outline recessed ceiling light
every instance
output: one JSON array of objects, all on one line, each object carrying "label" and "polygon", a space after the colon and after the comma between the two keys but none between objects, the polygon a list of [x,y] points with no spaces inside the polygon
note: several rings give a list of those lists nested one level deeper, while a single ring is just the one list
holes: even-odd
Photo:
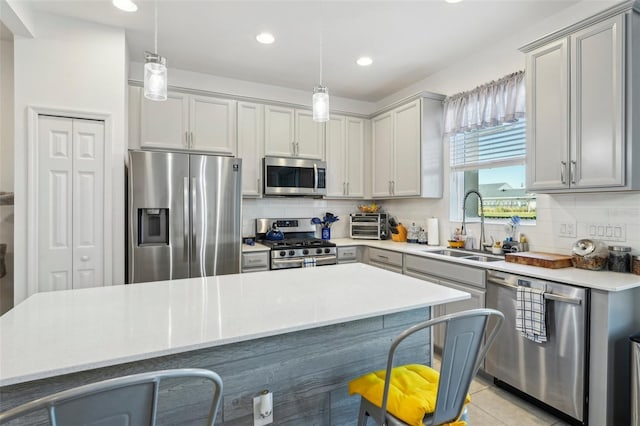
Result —
[{"label": "recessed ceiling light", "polygon": [[137,11],[138,7],[132,0],[112,0],[112,4],[119,9],[128,12],[133,12]]},{"label": "recessed ceiling light", "polygon": [[357,59],[356,63],[361,66],[367,66],[371,65],[373,61],[372,60],[370,57],[359,57],[361,58]]},{"label": "recessed ceiling light", "polygon": [[274,36],[270,33],[264,32],[257,35],[256,38],[257,41],[263,44],[272,44],[275,40]]},{"label": "recessed ceiling light", "polygon": [[461,2],[463,0],[444,0],[448,3],[451,3],[452,4]]}]

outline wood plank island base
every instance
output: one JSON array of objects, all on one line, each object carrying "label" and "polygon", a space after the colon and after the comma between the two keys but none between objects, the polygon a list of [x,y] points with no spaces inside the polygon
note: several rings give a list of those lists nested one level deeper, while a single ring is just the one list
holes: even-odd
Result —
[{"label": "wood plank island base", "polygon": [[[316,424],[321,425],[356,424],[358,399],[348,397],[346,387],[349,380],[371,370],[384,368],[388,347],[393,337],[410,325],[429,318],[430,306],[468,298],[469,294],[361,264],[350,264],[308,269],[257,273],[42,294],[45,299],[19,310],[28,300],[0,318],[0,411],[50,393],[106,378],[166,368],[203,367],[219,372],[224,381],[223,404],[216,423],[227,425],[253,425],[253,398],[264,389],[274,392],[274,425]],[[160,424],[192,424],[206,413],[196,409],[205,396],[204,388],[169,382],[161,392]],[[426,333],[408,342],[401,355],[399,362],[430,361],[431,352],[430,336]],[[75,311],[72,307],[79,296],[87,305],[92,298],[94,316],[116,310],[102,322],[102,330],[96,323],[88,325],[91,306]],[[46,338],[36,324],[48,316],[52,320],[41,327],[56,335]],[[28,320],[32,309],[41,308],[40,321]],[[42,418],[34,418],[24,424],[41,424]],[[128,318],[115,318],[123,312],[131,313]],[[172,318],[157,317],[162,311]],[[54,331],[65,324],[68,330]]]}]

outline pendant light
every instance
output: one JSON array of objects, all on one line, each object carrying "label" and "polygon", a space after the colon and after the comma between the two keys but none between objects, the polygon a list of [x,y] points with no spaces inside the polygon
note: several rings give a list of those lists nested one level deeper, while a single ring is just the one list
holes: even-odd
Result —
[{"label": "pendant light", "polygon": [[325,122],[329,120],[329,96],[327,87],[322,85],[322,34],[322,22],[320,27],[320,65],[319,84],[314,87],[312,101],[313,121],[318,122]]},{"label": "pendant light", "polygon": [[167,75],[166,58],[160,56],[157,52],[158,14],[157,7],[157,0],[154,3],[155,22],[154,25],[154,43],[155,53],[145,52],[144,79],[144,96],[149,99],[155,101],[163,101],[167,99]]}]

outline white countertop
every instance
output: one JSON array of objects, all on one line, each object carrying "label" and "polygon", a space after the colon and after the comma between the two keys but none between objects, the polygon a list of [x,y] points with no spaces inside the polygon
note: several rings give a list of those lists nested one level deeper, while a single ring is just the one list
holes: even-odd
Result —
[{"label": "white countertop", "polygon": [[451,257],[435,254],[428,252],[446,248],[442,246],[431,246],[412,243],[403,243],[390,240],[357,240],[346,238],[330,240],[338,246],[349,246],[360,245],[390,250],[468,265],[522,275],[600,290],[612,292],[629,290],[640,286],[640,275],[629,273],[619,273],[607,271],[592,271],[570,267],[558,269],[552,269],[518,264],[504,261],[488,262],[482,262],[471,260]]},{"label": "white countertop", "polygon": [[242,252],[244,253],[257,252],[270,251],[270,248],[266,246],[259,243],[255,243],[254,245],[248,245],[243,243],[242,246]]},{"label": "white countertop", "polygon": [[467,299],[470,294],[362,264],[357,263],[310,268],[263,272],[53,292],[38,293],[0,317],[0,386],[8,385],[128,362],[253,339]]}]

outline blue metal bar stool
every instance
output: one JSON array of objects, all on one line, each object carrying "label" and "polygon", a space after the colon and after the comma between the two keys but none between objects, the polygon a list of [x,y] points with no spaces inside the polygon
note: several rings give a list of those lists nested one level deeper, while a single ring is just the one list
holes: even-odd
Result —
[{"label": "blue metal bar stool", "polygon": [[[425,425],[440,425],[456,421],[461,416],[470,385],[478,370],[489,348],[495,339],[505,317],[501,312],[491,309],[473,309],[440,317],[417,324],[405,330],[393,341],[389,352],[380,406],[379,392],[366,392],[372,390],[366,388],[369,383],[375,383],[378,387],[380,374],[371,373],[351,382],[350,387],[354,384],[354,393],[361,393],[361,401],[358,422],[358,426],[365,426],[369,417],[373,418],[378,425],[402,425],[413,424],[402,420],[387,410],[391,383],[395,388],[400,388],[401,383],[394,381],[393,377],[400,377],[400,369],[426,372],[431,374],[432,370],[424,365],[393,367],[393,358],[399,344],[409,336],[421,330],[443,323],[446,328],[441,367],[435,397],[435,409],[431,412],[416,411],[419,415],[417,421]],[[409,400],[419,400],[424,396],[404,384],[406,393],[401,396],[406,398],[403,402]],[[435,385],[419,374],[410,373],[414,384],[419,383],[421,388]],[[377,399],[378,406],[366,398],[362,394],[368,394],[371,399]]]},{"label": "blue metal bar stool", "polygon": [[99,425],[103,426],[148,425],[155,425],[159,385],[162,379],[202,379],[210,381],[213,385],[213,395],[206,425],[213,426],[222,396],[222,380],[217,373],[204,369],[172,369],[138,374],[115,378],[74,388],[53,394],[0,413],[0,425],[38,410],[48,410],[50,424],[54,426]]}]

